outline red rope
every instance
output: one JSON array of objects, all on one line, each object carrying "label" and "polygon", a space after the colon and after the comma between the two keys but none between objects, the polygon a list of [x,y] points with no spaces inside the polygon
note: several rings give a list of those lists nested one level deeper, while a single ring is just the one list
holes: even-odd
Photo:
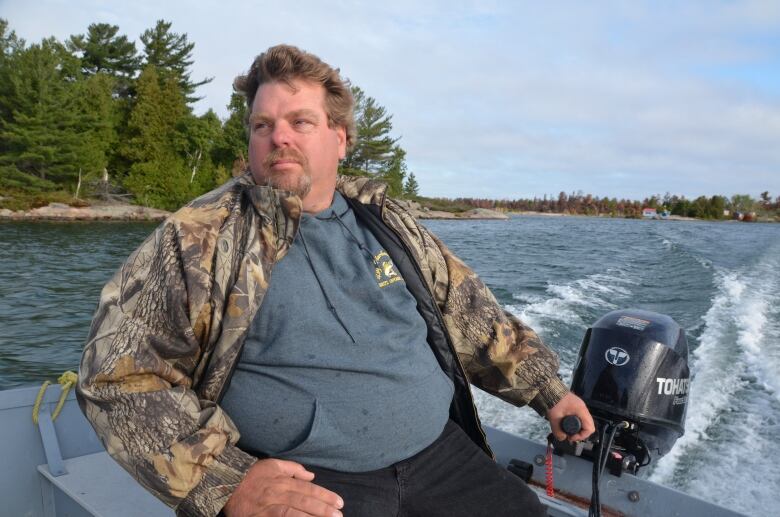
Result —
[{"label": "red rope", "polygon": [[546,467],[546,492],[548,497],[554,497],[553,469],[553,451],[552,444],[548,442],[546,457],[545,461]]}]

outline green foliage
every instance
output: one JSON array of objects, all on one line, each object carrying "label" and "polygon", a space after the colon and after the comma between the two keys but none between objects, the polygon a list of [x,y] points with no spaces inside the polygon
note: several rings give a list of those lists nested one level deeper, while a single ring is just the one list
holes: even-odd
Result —
[{"label": "green foliage", "polygon": [[100,74],[104,74],[114,78],[114,93],[121,97],[128,97],[131,93],[132,81],[140,69],[141,59],[137,54],[135,43],[128,40],[125,35],[116,36],[119,30],[119,26],[103,23],[90,24],[86,35],[82,34],[71,36],[66,45],[71,52],[80,57],[81,70],[84,75],[89,76]]},{"label": "green foliage", "polygon": [[352,93],[355,100],[355,119],[357,134],[356,143],[341,163],[339,172],[345,175],[381,177],[386,173],[391,165],[395,155],[395,144],[397,140],[389,136],[392,129],[392,116],[387,114],[386,108],[378,104],[375,99],[366,95],[358,86],[352,86]]},{"label": "green foliage", "polygon": [[33,193],[49,191],[54,191],[59,188],[57,184],[51,181],[42,179],[36,176],[21,171],[13,165],[0,165],[0,191],[2,191],[4,196],[12,192],[21,193]]},{"label": "green foliage", "polygon": [[149,64],[138,77],[136,102],[131,111],[128,123],[128,133],[129,137],[124,153],[135,162],[151,161],[165,156],[173,152],[176,146],[178,123],[188,112],[184,98],[178,87],[176,80],[172,78],[161,80],[155,66]]},{"label": "green foliage", "polygon": [[392,115],[372,97],[366,95],[364,91],[356,86],[352,86],[352,92],[355,102],[356,143],[339,166],[339,174],[351,176],[368,176],[385,182],[388,186],[388,194],[393,197],[416,197],[418,186],[415,179],[412,183],[413,190],[406,190],[408,170],[406,162],[406,153],[398,143],[398,139],[390,136],[392,129]]},{"label": "green foliage", "polygon": [[[51,203],[61,203],[79,207],[88,205],[82,200],[74,198],[72,193],[60,190],[54,190],[36,191],[7,189],[3,188],[3,197],[0,201],[0,209],[19,210],[26,210],[45,206]],[[4,171],[0,170],[0,179],[2,177]],[[2,184],[2,178],[0,180],[0,184]]]},{"label": "green foliage", "polygon": [[377,176],[388,185],[388,195],[392,197],[403,197],[405,193],[404,184],[407,173],[407,168],[405,160],[406,153],[401,147],[397,145],[393,147],[393,152],[387,169]]},{"label": "green foliage", "polygon": [[720,219],[724,218],[725,200],[722,196],[713,196],[709,198],[705,196],[700,196],[688,203],[686,216],[703,219]]},{"label": "green foliage", "polygon": [[[29,206],[59,192],[74,192],[80,175],[82,180],[80,195],[90,195],[89,188],[102,185],[101,195],[117,195],[116,188],[125,188],[140,202],[163,208],[175,208],[229,178],[229,168],[214,165],[215,149],[222,144],[224,155],[235,152],[240,144],[245,150],[245,135],[241,144],[225,136],[221,121],[212,110],[201,116],[193,115],[187,103],[198,84],[188,80],[193,44],[170,30],[171,24],[162,21],[142,35],[148,64],[137,78],[140,59],[133,43],[112,24],[91,24],[85,34],[73,35],[64,45],[51,37],[29,47],[10,30],[6,20],[0,19],[0,186],[6,205]],[[230,119],[228,127],[234,133],[236,122]]]},{"label": "green foliage", "polygon": [[144,47],[145,62],[147,66],[154,66],[158,71],[161,78],[175,77],[189,104],[200,99],[192,96],[196,88],[209,82],[214,78],[207,78],[198,82],[192,82],[189,69],[193,63],[192,54],[195,44],[189,42],[186,34],[178,34],[171,31],[172,23],[164,20],[158,20],[153,28],[146,30],[140,37]]},{"label": "green foliage", "polygon": [[178,125],[178,133],[180,137],[177,144],[179,154],[186,158],[187,167],[190,171],[190,183],[194,192],[201,193],[209,191],[216,186],[214,175],[214,165],[212,161],[212,150],[221,136],[222,128],[221,122],[213,109],[199,117],[190,114],[181,119]]},{"label": "green foliage", "polygon": [[734,194],[729,201],[729,207],[732,211],[745,213],[757,211],[759,209],[758,202],[749,195],[745,194]]},{"label": "green foliage", "polygon": [[231,171],[227,169],[224,165],[219,165],[215,168],[214,175],[214,179],[215,185],[221,185],[230,180],[232,176]]},{"label": "green foliage", "polygon": [[137,84],[137,98],[128,121],[128,140],[123,152],[133,164],[124,185],[143,204],[165,209],[177,208],[180,200],[186,201],[191,194],[189,178],[186,172],[187,167],[178,150],[187,145],[188,136],[180,133],[181,128],[186,130],[188,111],[184,97],[175,78],[171,77],[160,80],[155,66],[149,64],[140,75]]},{"label": "green foliage", "polygon": [[[120,195],[131,195],[138,202],[170,210],[226,181],[246,167],[247,133],[245,127],[247,110],[243,96],[233,93],[228,106],[229,116],[223,123],[212,110],[196,117],[190,106],[196,88],[211,80],[191,81],[193,45],[185,34],[174,33],[171,23],[161,20],[141,35],[142,51],[113,24],[91,23],[84,33],[70,36],[63,45],[53,38],[28,46],[10,29],[7,20],[0,21],[0,188],[31,204],[36,193],[75,192],[79,176],[82,180],[80,195],[98,195],[107,199]],[[416,195],[416,179],[409,186],[405,152],[390,135],[393,117],[373,99],[356,87],[358,142],[341,168],[341,173],[365,175],[387,182],[390,196]]]},{"label": "green foliage", "polygon": [[0,18],[0,56],[5,56],[24,48],[25,44],[24,40],[19,38],[13,30],[9,31],[9,25],[7,19]]},{"label": "green foliage", "polygon": [[194,197],[190,184],[189,172],[183,160],[174,155],[166,155],[148,161],[134,163],[125,182],[126,187],[134,194],[136,200],[139,204],[168,210],[176,210]]},{"label": "green foliage", "polygon": [[464,212],[475,207],[461,200],[454,200],[446,198],[432,198],[419,196],[414,199],[423,206],[424,206],[432,210],[456,213]]},{"label": "green foliage", "polygon": [[419,186],[416,180],[414,173],[410,173],[405,184],[403,189],[404,197],[414,199],[419,196]]},{"label": "green foliage", "polygon": [[233,92],[228,105],[229,116],[223,125],[221,133],[217,138],[212,149],[212,161],[228,171],[233,170],[235,164],[240,170],[246,166],[246,156],[248,145],[248,135],[245,124],[247,113],[246,103],[242,95]]},{"label": "green foliage", "polygon": [[111,82],[104,77],[85,79],[78,73],[77,62],[61,44],[51,38],[24,49],[15,51],[3,64],[1,73],[5,86],[0,104],[9,115],[0,121],[0,139],[3,143],[0,164],[15,167],[18,171],[40,179],[75,186],[79,172],[92,173],[106,166],[106,147],[111,144],[110,130],[105,119],[111,102]]},{"label": "green foliage", "polygon": [[[0,18],[0,121],[9,119],[13,108],[12,99],[13,90],[11,88],[10,80],[9,76],[12,70],[14,60],[25,47],[25,43],[23,39],[18,38],[14,31],[9,31],[7,20]],[[2,141],[0,141],[0,153],[2,153]]]}]

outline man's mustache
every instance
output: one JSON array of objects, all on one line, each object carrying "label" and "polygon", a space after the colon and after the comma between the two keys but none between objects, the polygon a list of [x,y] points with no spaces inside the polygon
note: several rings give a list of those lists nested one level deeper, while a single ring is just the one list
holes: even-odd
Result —
[{"label": "man's mustache", "polygon": [[280,148],[272,151],[267,155],[263,161],[263,167],[266,169],[270,169],[274,162],[282,160],[292,160],[302,165],[306,165],[306,158],[301,153],[294,149],[290,148]]}]

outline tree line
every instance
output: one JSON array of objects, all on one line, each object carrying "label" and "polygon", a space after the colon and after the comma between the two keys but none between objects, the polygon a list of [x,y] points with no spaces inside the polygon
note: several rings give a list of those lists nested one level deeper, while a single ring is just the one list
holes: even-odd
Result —
[{"label": "tree line", "polygon": [[[196,90],[213,78],[192,78],[193,44],[186,34],[173,31],[171,22],[161,20],[140,35],[140,48],[114,25],[99,23],[89,25],[86,32],[61,41],[51,37],[29,45],[10,28],[6,19],[0,21],[0,207],[20,208],[56,200],[77,204],[80,198],[125,199],[142,205],[172,210],[246,170],[248,135],[245,128],[246,108],[244,97],[233,92],[227,104],[228,117],[222,121],[212,109],[201,115],[194,114],[193,105],[199,98]],[[392,114],[355,85],[357,143],[340,166],[341,174],[367,176],[387,181],[392,197],[416,197],[418,184],[406,164],[406,155],[397,138],[392,138]]]},{"label": "tree line", "polygon": [[731,218],[738,214],[758,214],[764,216],[780,216],[780,195],[772,199],[768,191],[763,191],[757,199],[745,194],[739,194],[728,197],[718,195],[710,196],[700,196],[692,200],[682,196],[667,194],[663,196],[653,195],[641,200],[618,199],[614,197],[600,197],[578,191],[570,194],[561,191],[558,196],[548,196],[509,200],[503,200],[472,198],[434,198],[426,200],[432,205],[442,209],[457,210],[461,211],[473,208],[484,208],[505,211],[525,211],[545,213],[560,213],[564,214],[637,218],[642,217],[643,208],[653,208],[660,212],[665,211],[672,215],[713,220]]}]

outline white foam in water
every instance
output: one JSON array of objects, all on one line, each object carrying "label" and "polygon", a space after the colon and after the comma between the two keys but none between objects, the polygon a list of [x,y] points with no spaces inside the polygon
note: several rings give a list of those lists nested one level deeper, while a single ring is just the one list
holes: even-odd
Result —
[{"label": "white foam in water", "polygon": [[[610,309],[616,307],[606,299],[613,299],[617,296],[629,296],[631,291],[625,286],[637,283],[625,277],[621,270],[609,271],[614,274],[601,273],[588,276],[565,285],[553,284],[548,285],[547,293],[552,296],[546,297],[535,294],[517,293],[512,296],[521,304],[504,306],[505,308],[539,333],[545,340],[557,336],[556,325],[562,323],[566,325],[585,328],[585,324],[575,310],[584,307]],[[473,390],[476,404],[485,423],[511,433],[516,433],[534,440],[543,441],[549,431],[548,424],[533,411],[527,408],[520,409],[475,389]],[[564,382],[568,384],[572,374],[570,365],[562,364],[560,373],[564,376]]]},{"label": "white foam in water", "polygon": [[675,445],[670,453],[659,461],[651,476],[652,480],[675,486],[695,495],[750,515],[769,515],[768,508],[779,508],[775,488],[780,482],[780,464],[775,460],[780,396],[780,329],[777,267],[773,260],[766,260],[744,273],[718,273],[719,288],[711,307],[704,317],[705,329],[700,338],[700,346],[692,355],[691,368],[693,375],[685,434]]},{"label": "white foam in water", "polygon": [[690,368],[693,376],[685,425],[685,433],[675,444],[671,451],[657,462],[651,476],[652,481],[673,484],[673,475],[681,459],[690,448],[709,439],[707,432],[711,426],[716,425],[719,414],[730,407],[732,395],[745,384],[741,378],[745,364],[738,360],[737,349],[728,343],[736,336],[733,319],[734,308],[739,306],[744,286],[733,274],[720,276],[720,287],[709,310],[703,317],[706,327],[699,340],[699,346],[691,355]]},{"label": "white foam in water", "polygon": [[771,260],[766,260],[755,267],[751,278],[742,294],[742,302],[737,308],[735,318],[737,329],[737,343],[746,360],[747,366],[747,374],[755,377],[764,390],[780,399],[780,322],[777,317],[780,316],[780,296],[778,292],[780,279],[777,275],[778,267],[777,260],[773,256]]},{"label": "white foam in water", "polygon": [[547,299],[520,295],[514,296],[517,300],[531,302],[521,308],[512,306],[508,309],[516,314],[521,319],[535,329],[545,328],[545,321],[555,321],[582,327],[586,326],[574,309],[581,307],[612,309],[618,307],[609,300],[619,297],[628,297],[632,292],[626,285],[635,284],[633,280],[620,276],[621,272],[615,270],[616,275],[599,273],[561,285],[550,283],[547,288],[547,292],[552,295]]},{"label": "white foam in water", "polygon": [[776,460],[776,443],[766,431],[766,419],[761,415],[766,413],[766,405],[749,405],[740,407],[739,425],[725,436],[726,439],[706,450],[709,460],[717,458],[717,465],[712,465],[708,461],[694,472],[688,485],[686,491],[719,505],[731,508],[745,515],[780,515],[780,505],[777,501],[777,486],[780,479],[780,464]]},{"label": "white foam in water", "polygon": [[774,388],[771,384],[771,375],[768,379],[764,372],[763,335],[763,330],[767,322],[766,314],[767,304],[765,300],[758,300],[754,299],[743,304],[737,318],[739,326],[738,341],[750,365],[749,374],[755,374],[763,382],[765,389],[774,392]]},{"label": "white foam in water", "polygon": [[480,417],[484,424],[540,442],[544,442],[549,430],[546,420],[542,419],[537,413],[528,407],[518,408],[478,389],[472,388],[475,404],[478,408]]},{"label": "white foam in water", "polygon": [[[716,289],[708,309],[694,330],[701,331],[698,346],[690,355],[692,382],[684,434],[666,456],[653,462],[650,479],[749,515],[780,515],[780,509],[775,492],[780,483],[780,463],[775,459],[780,430],[780,274],[780,261],[768,252],[761,261],[733,271],[719,269],[708,260],[693,255],[703,267],[713,270]],[[549,284],[545,294],[518,294],[514,297],[519,303],[505,307],[544,336],[554,336],[562,326],[566,328],[587,326],[582,319],[595,310],[611,309],[632,295],[636,283],[622,271],[614,270],[561,284]],[[533,411],[521,410],[476,391],[476,402],[486,423],[537,440],[543,440],[548,431],[543,421]]]}]

